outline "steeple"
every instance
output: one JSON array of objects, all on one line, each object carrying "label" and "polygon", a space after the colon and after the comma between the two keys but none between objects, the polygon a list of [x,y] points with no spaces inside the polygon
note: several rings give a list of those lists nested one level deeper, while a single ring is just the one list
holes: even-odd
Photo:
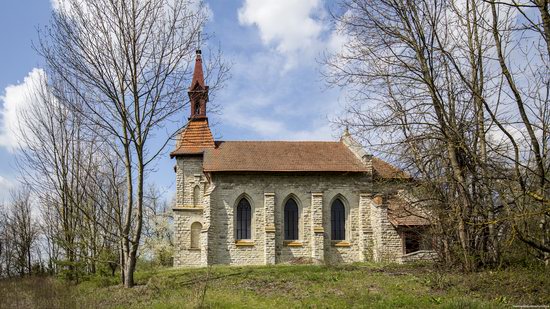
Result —
[{"label": "steeple", "polygon": [[207,118],[206,113],[206,104],[208,101],[208,87],[205,83],[204,79],[204,75],[202,65],[202,61],[201,50],[197,48],[196,53],[196,57],[192,81],[189,89],[188,94],[190,99],[191,107],[191,114],[189,120],[199,119],[203,119]]},{"label": "steeple", "polygon": [[190,156],[202,155],[206,149],[215,148],[215,143],[209,127],[208,120],[206,113],[206,105],[208,101],[208,87],[205,83],[202,65],[201,50],[197,48],[195,64],[192,81],[188,91],[191,105],[191,112],[188,123],[181,133],[176,143],[176,149],[170,155],[171,157],[180,156]]}]

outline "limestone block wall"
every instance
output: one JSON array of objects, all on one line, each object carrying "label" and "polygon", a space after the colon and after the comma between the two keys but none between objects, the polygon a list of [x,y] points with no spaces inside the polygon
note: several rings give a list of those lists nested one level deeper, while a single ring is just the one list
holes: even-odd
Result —
[{"label": "limestone block wall", "polygon": [[325,253],[325,228],[323,222],[323,193],[319,192],[312,192],[311,196],[310,211],[311,224],[309,233],[311,238],[311,257],[316,261],[320,262],[324,262]]},{"label": "limestone block wall", "polygon": [[[210,174],[209,183],[202,173],[202,159],[197,157],[182,157],[177,160],[176,206],[174,210],[175,247],[174,266],[205,266],[209,264],[260,265],[290,262],[298,258],[310,258],[316,261],[328,263],[346,263],[369,260],[380,261],[388,260],[401,261],[403,253],[402,239],[387,217],[387,205],[371,193],[373,189],[372,177],[368,174],[311,174],[219,173]],[[241,198],[247,198],[252,208],[251,240],[236,241],[236,207]],[[297,203],[299,211],[299,239],[295,241],[284,241],[284,204],[292,197]],[[331,205],[337,197],[344,203],[346,212],[346,239],[342,241],[331,241]],[[190,248],[192,222],[201,222],[200,249]],[[198,185],[201,191],[199,204],[193,201],[194,190]]]},{"label": "limestone block wall", "polygon": [[206,266],[211,263],[210,244],[211,240],[210,235],[211,222],[212,210],[211,204],[212,200],[212,193],[215,188],[215,183],[210,183],[204,195],[202,203],[203,209],[202,217],[203,221],[203,226],[201,236],[201,265]]},{"label": "limestone block wall", "polygon": [[[206,179],[202,172],[202,157],[178,157],[176,161],[176,204],[174,210],[174,266],[203,266],[207,265],[208,249],[208,222],[205,220],[205,201],[210,202],[209,195],[205,195],[206,191],[208,187]],[[202,232],[200,233],[199,248],[191,248],[191,225],[195,222],[199,222],[202,226]],[[196,187],[200,188],[197,196],[194,192]],[[198,195],[198,201],[195,200]],[[206,212],[209,216],[209,211]]]},{"label": "limestone block wall", "polygon": [[[276,262],[281,263],[288,262],[297,258],[307,258],[311,257],[311,218],[311,212],[310,201],[307,197],[307,194],[301,194],[302,198],[298,197],[295,193],[288,193],[291,191],[285,190],[286,191],[275,195],[276,199],[275,208],[275,221],[276,231],[275,235],[276,241]],[[295,241],[290,241],[284,240],[284,207],[289,198],[293,198],[296,202],[298,206],[299,219],[298,220],[298,229],[299,239]]]},{"label": "limestone block wall", "polygon": [[389,222],[387,214],[387,205],[384,199],[381,195],[377,195],[371,200],[370,215],[372,229],[373,249],[373,258],[375,262],[386,261],[397,261],[399,262],[403,254],[403,244],[401,236],[392,224]]},{"label": "limestone block wall", "polygon": [[[314,258],[334,263],[360,261],[364,259],[365,246],[361,243],[363,235],[359,201],[360,191],[369,187],[370,181],[365,175],[341,174],[321,174],[317,175],[305,174],[252,174],[217,173],[212,175],[212,180],[216,187],[211,194],[211,219],[209,233],[209,248],[211,256],[210,261],[216,264],[249,264],[284,263],[300,257]],[[248,199],[252,208],[252,239],[245,245],[239,245],[235,238],[235,217],[236,205],[242,197]],[[330,205],[335,198],[341,198],[346,208],[347,217],[346,224],[346,241],[341,244],[333,243],[330,239]],[[299,210],[299,240],[292,242],[284,241],[283,225],[284,205],[290,196],[297,202]],[[274,260],[269,255],[275,250]],[[273,241],[275,248],[271,248]],[[272,217],[274,222],[269,221]]]},{"label": "limestone block wall", "polygon": [[359,243],[363,246],[360,249],[364,254],[363,260],[368,261],[373,260],[373,248],[374,244],[373,235],[373,231],[371,219],[371,212],[372,194],[364,193],[360,195],[359,205],[360,211],[361,220],[360,218],[361,229],[360,236],[362,236],[362,241]]},{"label": "limestone block wall", "polygon": [[[323,224],[325,231],[325,262],[329,264],[350,263],[364,260],[364,247],[362,243],[362,231],[360,231],[361,220],[361,216],[359,212],[359,192],[355,192],[355,195],[351,195],[338,194],[328,200],[325,199],[323,210]],[[331,228],[331,207],[332,203],[336,198],[340,198],[344,202],[346,213],[345,227],[346,237],[345,241],[335,241],[330,238]]]},{"label": "limestone block wall", "polygon": [[196,186],[198,186],[202,196],[205,192],[207,188],[207,182],[202,171],[202,157],[178,157],[176,160],[176,207],[188,208],[189,207],[195,207],[195,204],[193,200],[193,193]]},{"label": "limestone block wall", "polygon": [[[202,209],[194,210],[182,210],[174,209],[174,266],[202,266],[201,259],[201,253],[202,249],[196,249],[190,248],[191,244],[191,224],[195,222],[203,223]],[[201,233],[201,238],[205,236]]]},{"label": "limestone block wall", "polygon": [[[227,182],[224,180],[218,178],[214,179],[216,186],[210,196],[211,200],[210,207],[211,214],[209,234],[209,252],[210,256],[209,261],[214,264],[251,265],[258,265],[265,264],[265,221],[264,192],[248,190],[243,190],[247,185],[234,182]],[[250,202],[252,212],[251,219],[251,238],[245,242],[240,244],[236,243],[236,207],[241,198],[245,198]]]},{"label": "limestone block wall", "polygon": [[275,225],[275,219],[274,215],[275,209],[275,193],[264,193],[264,209],[265,207],[264,216],[265,231],[264,236],[264,257],[266,265],[271,265],[276,263],[276,241],[275,234],[276,230]]}]

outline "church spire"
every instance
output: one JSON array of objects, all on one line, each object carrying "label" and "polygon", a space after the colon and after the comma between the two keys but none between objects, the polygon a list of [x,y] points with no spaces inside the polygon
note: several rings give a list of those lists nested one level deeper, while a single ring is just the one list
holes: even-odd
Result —
[{"label": "church spire", "polygon": [[191,89],[197,84],[204,88],[205,86],[204,76],[202,66],[202,59],[201,50],[197,48],[196,53],[196,57],[193,76],[191,84]]},{"label": "church spire", "polygon": [[191,113],[187,124],[180,134],[176,144],[176,149],[170,153],[171,157],[177,156],[198,155],[202,155],[206,149],[215,147],[215,143],[209,127],[208,120],[206,113],[206,105],[208,101],[208,93],[209,87],[205,84],[202,65],[201,50],[197,47],[193,77],[188,92],[191,105]]},{"label": "church spire", "polygon": [[197,49],[194,69],[192,81],[188,93],[190,99],[191,107],[191,111],[190,120],[197,119],[202,119],[206,118],[206,104],[208,101],[208,87],[205,83],[204,79],[204,75],[202,65],[202,59],[201,50]]}]

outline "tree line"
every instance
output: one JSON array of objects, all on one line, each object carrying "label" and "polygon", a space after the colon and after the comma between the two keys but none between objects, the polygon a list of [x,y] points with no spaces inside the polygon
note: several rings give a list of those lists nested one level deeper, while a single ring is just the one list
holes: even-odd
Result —
[{"label": "tree line", "polygon": [[345,0],[332,14],[335,27],[347,41],[341,52],[324,57],[324,74],[329,84],[347,88],[350,105],[336,122],[347,127],[373,149],[400,164],[416,177],[414,192],[423,206],[429,208],[432,214],[436,248],[443,263],[461,267],[467,271],[509,263],[515,259],[530,259],[549,264],[550,254],[549,152],[550,38],[550,23],[549,0],[513,0],[507,1],[479,0]]},{"label": "tree line", "polygon": [[[119,271],[121,281],[127,288],[134,285],[134,274],[138,257],[148,254],[162,255],[163,263],[169,263],[171,236],[167,228],[170,217],[167,203],[162,201],[157,190],[147,184],[147,177],[160,155],[166,155],[166,147],[178,131],[170,127],[182,123],[177,117],[188,103],[185,90],[190,83],[195,54],[208,13],[200,2],[160,0],[69,0],[60,2],[48,25],[39,30],[39,40],[34,46],[44,61],[44,74],[31,91],[32,106],[19,113],[18,137],[20,144],[17,161],[26,192],[11,200],[1,228],[5,235],[11,230],[18,229],[20,234],[1,244],[13,244],[27,255],[2,247],[0,258],[5,256],[2,275],[32,274],[32,261],[45,260],[44,270],[56,274],[61,274],[71,281],[90,274]],[[223,80],[226,70],[218,52],[210,57],[207,76],[213,91]],[[1,254],[14,252],[14,258]],[[18,236],[25,245],[20,249]]]}]

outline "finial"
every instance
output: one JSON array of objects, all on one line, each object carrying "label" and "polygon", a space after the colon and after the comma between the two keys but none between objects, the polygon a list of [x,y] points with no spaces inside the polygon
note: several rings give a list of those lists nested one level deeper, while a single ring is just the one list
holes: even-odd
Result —
[{"label": "finial", "polygon": [[201,54],[201,32],[199,29],[198,35],[197,46],[196,50],[196,54]]},{"label": "finial", "polygon": [[344,135],[350,135],[349,131],[349,127],[347,124],[345,127]]}]

